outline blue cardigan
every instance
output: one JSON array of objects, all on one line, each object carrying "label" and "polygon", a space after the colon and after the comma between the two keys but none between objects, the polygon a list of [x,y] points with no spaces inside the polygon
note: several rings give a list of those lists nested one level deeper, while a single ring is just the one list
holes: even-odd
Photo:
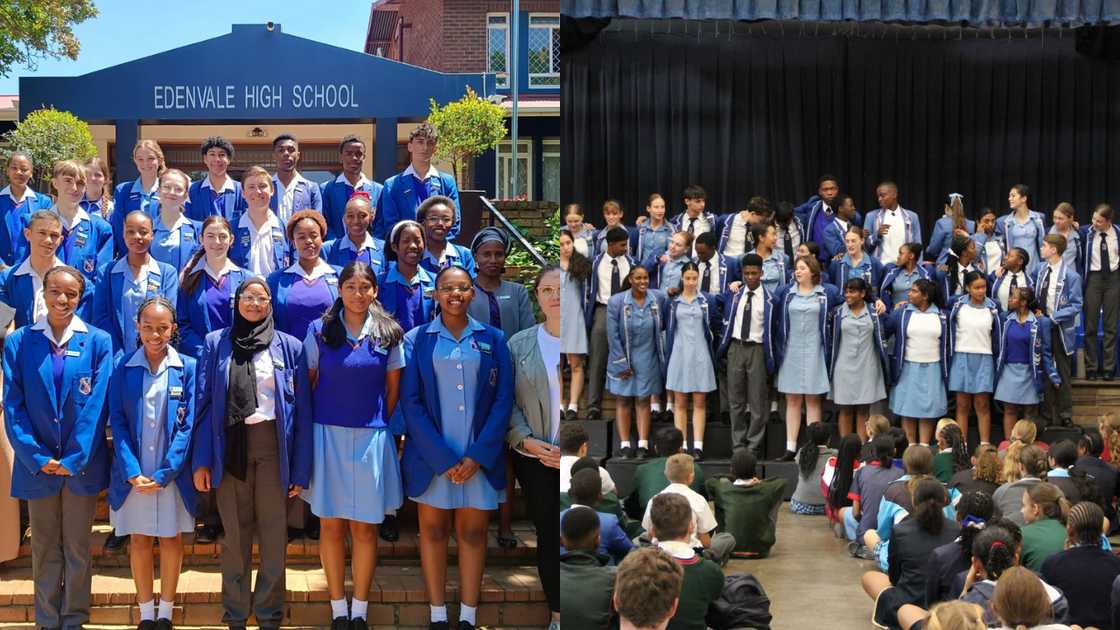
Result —
[{"label": "blue cardigan", "polygon": [[[3,351],[5,429],[15,454],[11,486],[11,497],[28,500],[58,495],[64,486],[77,495],[92,496],[106,488],[109,480],[110,459],[105,437],[105,403],[112,367],[112,350],[109,334],[87,324],[88,331],[75,331],[69,342],[64,368],[61,400],[57,398],[52,372],[52,355],[49,341],[42,331],[32,326],[19,328],[7,338]],[[57,459],[73,475],[63,476],[43,474],[40,469],[51,459]]]},{"label": "blue cardigan", "polygon": [[[406,422],[407,438],[401,462],[402,473],[407,496],[420,496],[426,491],[433,477],[443,474],[462,459],[447,446],[442,437],[440,404],[432,355],[439,335],[430,323],[414,328],[405,335],[406,364],[400,383],[400,403]],[[470,320],[471,324],[480,324],[472,333],[480,349],[479,377],[472,426],[473,441],[464,454],[479,464],[492,487],[500,491],[507,485],[503,452],[514,398],[514,377],[511,357],[504,335],[499,329]]]},{"label": "blue cardigan", "polygon": [[[906,337],[910,320],[913,314],[918,309],[912,304],[908,304],[905,308],[895,309],[888,318],[884,319],[886,337],[894,336],[893,367],[894,371],[892,378],[896,383],[900,377],[905,361]],[[939,344],[939,366],[943,384],[947,386],[949,380],[950,336],[947,314],[932,303],[927,309],[926,313],[932,312],[937,315],[940,321],[941,332]]]},{"label": "blue cardigan", "polygon": [[[118,362],[109,385],[109,421],[112,431],[115,456],[113,460],[109,490],[109,501],[112,508],[119,511],[132,489],[128,480],[142,473],[139,454],[145,401],[138,393],[142,391],[145,368],[125,365],[133,355],[127,355]],[[196,361],[191,357],[179,354],[182,367],[169,365],[167,369],[168,397],[163,429],[166,452],[160,466],[150,477],[162,488],[174,482],[189,513],[195,514],[196,495],[191,474],[187,468],[194,425]]]},{"label": "blue cardigan", "polygon": [[[420,203],[413,188],[413,175],[406,176],[403,172],[386,179],[384,186],[384,190],[380,191],[380,206],[374,198],[377,210],[374,222],[371,227],[374,237],[386,240],[393,226],[401,220],[415,220],[417,209]],[[458,189],[453,175],[438,171],[438,190],[432,190],[432,195],[443,195],[451,198],[455,205],[454,222],[447,235],[447,241],[453,241],[460,231],[462,210]]]},{"label": "blue cardigan", "polygon": [[[1051,320],[1046,317],[1036,317],[1032,312],[1026,321],[1030,323],[1031,372],[1036,390],[1040,394],[1044,391],[1047,379],[1057,386],[1062,384],[1054,363],[1051,348]],[[1001,350],[996,359],[996,382],[998,383],[1006,362],[1007,336],[1010,326],[1009,320],[1017,315],[1010,311],[1004,314],[1001,337]]]},{"label": "blue cardigan", "polygon": [[[276,418],[273,422],[276,427],[282,488],[286,490],[293,484],[306,488],[310,479],[313,453],[311,426],[301,421],[297,412],[297,394],[296,381],[303,381],[298,372],[304,367],[302,342],[289,335],[277,330],[269,348],[277,391],[275,403]],[[192,472],[207,467],[211,472],[212,488],[220,485],[224,471],[225,431],[229,365],[232,353],[230,329],[226,328],[207,334],[197,374],[196,405],[196,426],[191,458]]]}]

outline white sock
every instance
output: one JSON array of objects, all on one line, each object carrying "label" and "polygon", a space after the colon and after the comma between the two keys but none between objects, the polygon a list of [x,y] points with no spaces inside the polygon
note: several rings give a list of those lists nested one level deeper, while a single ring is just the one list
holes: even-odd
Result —
[{"label": "white sock", "polygon": [[703,442],[701,441],[694,441],[694,449],[699,450],[703,450]]},{"label": "white sock", "polygon": [[448,621],[446,605],[434,606],[430,605],[431,622],[438,622],[442,621],[444,622]]},{"label": "white sock", "polygon": [[461,603],[459,614],[459,620],[469,622],[472,626],[476,624],[476,607],[466,605],[465,603]]},{"label": "white sock", "polygon": [[568,405],[568,409],[572,411],[578,411],[578,407],[577,403],[573,402]]},{"label": "white sock", "polygon": [[174,602],[163,600],[161,597],[159,603],[157,619],[165,619],[170,620],[172,619]]},{"label": "white sock", "polygon": [[336,600],[330,600],[332,611],[332,619],[342,617],[349,618],[349,614],[347,604],[347,600],[344,598]]},{"label": "white sock", "polygon": [[770,412],[772,413],[776,411],[777,411],[777,401],[775,400],[770,402]]},{"label": "white sock", "polygon": [[139,603],[141,621],[155,621],[155,599]]},{"label": "white sock", "polygon": [[787,439],[786,444],[786,450],[792,452],[796,452],[797,448],[796,445],[796,441],[788,441]]},{"label": "white sock", "polygon": [[661,406],[660,408],[660,403],[651,403],[650,406],[650,410],[653,412],[660,412]]},{"label": "white sock", "polygon": [[628,448],[632,445],[631,444],[629,440],[623,440],[621,441],[620,442],[620,448],[624,448],[622,449]]},{"label": "white sock", "polygon": [[666,409],[671,412],[674,408],[674,404],[671,402],[667,402],[666,405]]},{"label": "white sock", "polygon": [[648,440],[640,439],[638,441],[638,448],[647,448],[648,450]]},{"label": "white sock", "polygon": [[364,619],[366,618],[368,602],[354,598],[351,603],[351,619]]}]

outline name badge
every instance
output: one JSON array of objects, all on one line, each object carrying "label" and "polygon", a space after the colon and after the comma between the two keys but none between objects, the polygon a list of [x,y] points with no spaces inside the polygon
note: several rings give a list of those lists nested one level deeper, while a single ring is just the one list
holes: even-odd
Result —
[{"label": "name badge", "polygon": [[242,236],[241,240],[243,248],[244,247],[249,247],[251,242],[251,238],[249,234],[247,233]]},{"label": "name badge", "polygon": [[423,296],[426,298],[431,298],[434,288],[424,288],[422,292]]},{"label": "name badge", "polygon": [[477,347],[478,350],[484,353],[490,354],[492,350],[490,344],[483,342],[478,342]]},{"label": "name badge", "polygon": [[273,241],[276,242],[281,242],[283,239],[283,235],[274,233],[273,236]]},{"label": "name badge", "polygon": [[285,369],[285,365],[282,360],[276,359],[273,360],[274,365],[274,369],[281,370]]},{"label": "name badge", "polygon": [[387,355],[388,349],[380,343],[375,343],[372,339],[370,345],[371,352],[373,352],[384,356]]},{"label": "name badge", "polygon": [[182,238],[184,241],[188,241],[193,239],[193,235],[192,234],[188,232],[184,232],[183,234],[182,232]]},{"label": "name badge", "polygon": [[81,356],[79,351],[75,350],[66,350],[65,355],[65,356],[70,357],[79,357]]},{"label": "name badge", "polygon": [[180,399],[182,397],[183,389],[182,387],[170,387],[168,391],[170,398]]},{"label": "name badge", "polygon": [[330,276],[326,276],[325,280],[328,285],[337,285],[338,280],[336,277]]}]

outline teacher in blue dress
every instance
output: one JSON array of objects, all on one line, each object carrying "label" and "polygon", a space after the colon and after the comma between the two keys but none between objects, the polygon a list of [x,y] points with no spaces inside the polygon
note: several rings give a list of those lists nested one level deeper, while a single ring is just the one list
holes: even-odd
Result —
[{"label": "teacher in blue dress", "polygon": [[436,292],[441,314],[434,320],[408,332],[405,337],[406,366],[401,388],[401,402],[407,422],[407,436],[402,462],[406,494],[418,504],[421,559],[433,623],[446,622],[445,589],[448,539],[454,525],[458,547],[460,610],[460,627],[474,628],[485,562],[489,514],[505,499],[506,477],[502,454],[513,402],[513,368],[503,333],[468,317],[467,311],[473,292],[472,279],[467,271],[455,266],[442,270],[436,279]]}]

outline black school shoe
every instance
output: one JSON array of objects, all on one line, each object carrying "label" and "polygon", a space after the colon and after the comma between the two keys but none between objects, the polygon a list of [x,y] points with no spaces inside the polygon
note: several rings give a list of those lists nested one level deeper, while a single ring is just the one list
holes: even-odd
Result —
[{"label": "black school shoe", "polygon": [[368,624],[365,618],[353,618],[350,622],[350,630],[368,630]]},{"label": "black school shoe", "polygon": [[784,454],[774,461],[781,462],[793,462],[796,458],[796,453],[793,451],[789,451],[787,450]]},{"label": "black school shoe", "polygon": [[587,412],[586,419],[590,421],[601,420],[602,416],[601,410],[597,407],[590,407]]},{"label": "black school shoe", "polygon": [[137,630],[156,630],[156,622],[152,620],[143,620],[137,625]]},{"label": "black school shoe", "polygon": [[222,534],[223,531],[220,525],[206,525],[204,524],[196,530],[194,542],[200,544],[208,544],[215,543]]},{"label": "black school shoe", "polygon": [[449,630],[449,625],[447,621],[441,621],[437,622],[430,622],[429,630]]},{"label": "black school shoe", "polygon": [[692,456],[695,461],[703,461],[704,455],[702,449],[692,449]]},{"label": "black school shoe", "polygon": [[648,458],[648,448],[644,447],[638,447],[636,455],[637,459],[643,460]]},{"label": "black school shoe", "polygon": [[173,624],[171,620],[166,618],[161,618],[156,621],[155,626],[155,630],[173,630]]},{"label": "black school shoe", "polygon": [[386,515],[383,521],[378,528],[380,538],[388,542],[395,542],[399,540],[399,532],[396,515]]},{"label": "black school shoe", "polygon": [[103,545],[103,550],[107,553],[117,553],[121,552],[125,544],[128,540],[130,536],[117,536],[114,530],[107,536]]},{"label": "black school shoe", "polygon": [[578,413],[575,409],[568,409],[564,410],[564,421],[573,421],[577,420]]},{"label": "black school shoe", "polygon": [[469,622],[461,619],[458,623],[458,630],[474,630],[475,626]]},{"label": "black school shoe", "polygon": [[330,626],[330,630],[351,630],[351,621],[348,617],[344,617],[340,616],[333,619]]}]

